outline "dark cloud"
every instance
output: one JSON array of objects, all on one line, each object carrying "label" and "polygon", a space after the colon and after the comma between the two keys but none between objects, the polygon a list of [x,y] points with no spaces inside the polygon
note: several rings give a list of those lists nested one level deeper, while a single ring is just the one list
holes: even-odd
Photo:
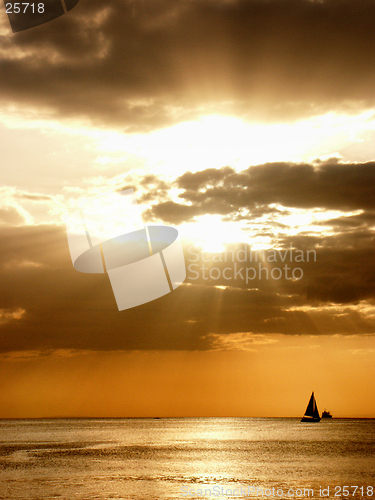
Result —
[{"label": "dark cloud", "polygon": [[355,215],[344,216],[322,222],[319,224],[333,227],[335,230],[342,231],[350,231],[354,228],[364,227],[365,228],[371,225],[375,225],[375,212],[367,211],[362,213]]},{"label": "dark cloud", "polygon": [[99,0],[79,3],[72,12],[40,27],[0,38],[0,95],[4,101],[43,107],[63,116],[85,116],[98,123],[114,123],[134,129],[154,128],[212,112],[240,115],[246,118],[279,119],[285,120],[335,109],[350,111],[375,105],[373,83],[375,76],[375,33],[373,27],[375,5],[372,0],[250,0],[216,1],[207,0],[187,1],[158,0],[146,3],[129,0],[115,0],[105,5]]},{"label": "dark cloud", "polygon": [[[191,254],[187,251],[188,277],[191,283],[203,285],[228,286],[239,289],[255,289],[267,294],[274,300],[278,292],[283,296],[293,297],[291,304],[337,303],[344,304],[354,304],[364,300],[374,301],[375,297],[375,250],[374,245],[375,235],[369,231],[365,234],[354,232],[349,237],[342,235],[327,236],[322,238],[302,235],[282,238],[280,251],[251,252],[248,246],[247,260],[244,260],[244,252],[237,253],[246,245],[228,245],[220,260],[217,254],[210,255],[193,249]],[[249,278],[246,283],[246,267],[251,269],[248,274]],[[303,273],[303,278],[294,280],[293,268],[298,279]],[[213,266],[221,272],[215,270],[211,275],[210,270]],[[270,278],[276,275],[276,279]]]},{"label": "dark cloud", "polygon": [[[172,224],[179,224],[184,221],[189,221],[196,216],[203,214],[201,207],[197,206],[185,205],[174,202],[169,200],[164,202],[158,203],[144,213],[145,220],[160,219],[167,223]],[[207,213],[207,206],[206,208],[204,213]]]},{"label": "dark cloud", "polygon": [[49,201],[53,200],[53,197],[48,195],[33,194],[27,193],[17,193],[13,196],[16,198],[32,201]]},{"label": "dark cloud", "polygon": [[169,184],[161,179],[155,175],[151,174],[143,177],[140,183],[143,187],[147,189],[147,192],[137,199],[140,203],[144,203],[164,198],[168,198]]},{"label": "dark cloud", "polygon": [[[362,210],[371,213],[369,223],[373,220],[373,214],[375,210],[375,163],[345,163],[330,160],[314,164],[270,163],[251,167],[239,173],[228,167],[219,170],[209,169],[195,173],[187,172],[176,180],[175,185],[184,191],[178,196],[186,203],[177,203],[173,201],[163,201],[155,205],[144,214],[149,218],[158,218],[170,223],[178,223],[190,220],[199,215],[212,214],[221,214],[232,220],[251,219],[262,214],[275,213],[279,210],[269,206],[275,204],[285,207],[304,209],[325,209],[345,211]],[[365,215],[348,220],[349,225],[351,220],[355,224],[364,223]],[[337,221],[338,225],[344,223],[342,218]]]},{"label": "dark cloud", "polygon": [[[325,239],[297,236],[285,239],[283,247],[293,246],[304,250],[317,248],[316,261],[296,262],[287,258],[285,262],[261,263],[270,272],[274,267],[287,265],[302,268],[305,276],[300,280],[269,280],[256,278],[246,283],[243,275],[229,279],[215,278],[204,279],[201,272],[198,278],[188,267],[186,284],[158,300],[121,312],[117,310],[113,294],[107,275],[82,274],[72,269],[65,229],[53,226],[32,227],[5,227],[1,230],[2,250],[2,264],[0,270],[0,315],[1,351],[68,349],[103,350],[147,350],[151,349],[204,350],[212,348],[216,334],[226,334],[238,332],[295,334],[299,335],[375,333],[374,317],[359,308],[360,303],[374,304],[375,296],[374,246],[370,234],[362,238],[352,233],[357,246],[351,246],[348,234],[336,235]],[[203,262],[201,254],[195,263],[194,249],[185,247],[186,266],[193,264],[217,267],[222,274],[225,267],[233,268],[233,262],[213,261],[214,255],[210,255],[211,265]],[[258,267],[258,263],[237,263],[241,267]],[[232,247],[236,251],[242,247]]]}]

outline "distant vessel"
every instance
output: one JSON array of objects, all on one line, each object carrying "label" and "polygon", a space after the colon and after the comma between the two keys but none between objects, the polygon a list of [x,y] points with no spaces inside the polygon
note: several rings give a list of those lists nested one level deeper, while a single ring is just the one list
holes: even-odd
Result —
[{"label": "distant vessel", "polygon": [[302,419],[301,418],[301,422],[318,422],[321,420],[317,406],[314,394],[314,392],[312,392],[311,396],[304,415]]},{"label": "distant vessel", "polygon": [[322,413],[322,418],[328,418],[328,419],[332,418],[332,416],[330,412],[325,410]]}]

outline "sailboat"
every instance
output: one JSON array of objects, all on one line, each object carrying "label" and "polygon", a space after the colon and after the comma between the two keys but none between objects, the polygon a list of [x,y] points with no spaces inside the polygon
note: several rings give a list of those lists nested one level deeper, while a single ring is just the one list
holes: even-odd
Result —
[{"label": "sailboat", "polygon": [[301,422],[318,422],[321,420],[317,406],[314,394],[314,392],[312,392],[311,396],[304,415],[302,419],[301,418]]}]

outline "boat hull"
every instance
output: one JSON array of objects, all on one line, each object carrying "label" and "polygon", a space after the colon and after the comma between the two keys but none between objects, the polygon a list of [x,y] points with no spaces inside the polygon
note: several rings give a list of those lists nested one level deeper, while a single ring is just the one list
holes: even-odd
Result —
[{"label": "boat hull", "polygon": [[301,420],[301,422],[305,422],[314,423],[320,422],[321,419],[316,417],[303,417]]}]

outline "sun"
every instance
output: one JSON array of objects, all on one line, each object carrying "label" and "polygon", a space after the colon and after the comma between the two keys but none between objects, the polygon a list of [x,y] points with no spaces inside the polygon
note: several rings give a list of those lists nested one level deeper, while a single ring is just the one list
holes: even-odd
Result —
[{"label": "sun", "polygon": [[223,221],[221,215],[206,215],[198,217],[195,222],[184,223],[179,226],[179,230],[182,237],[186,238],[192,241],[204,251],[211,253],[219,253],[225,250],[226,245],[231,244],[248,242],[248,236],[239,222]]}]

